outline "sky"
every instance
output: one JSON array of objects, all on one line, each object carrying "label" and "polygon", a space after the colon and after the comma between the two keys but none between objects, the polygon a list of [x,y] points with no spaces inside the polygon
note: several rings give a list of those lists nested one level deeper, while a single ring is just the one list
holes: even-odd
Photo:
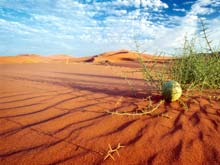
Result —
[{"label": "sky", "polygon": [[13,55],[31,53],[44,55],[63,54],[67,54],[80,57],[81,56],[96,55],[104,52],[123,49],[144,51],[151,54],[172,54],[183,45],[185,36],[191,38],[201,36],[201,31],[200,18],[204,21],[208,29],[209,38],[214,46],[220,45],[220,0],[126,0],[0,0],[0,55]]}]

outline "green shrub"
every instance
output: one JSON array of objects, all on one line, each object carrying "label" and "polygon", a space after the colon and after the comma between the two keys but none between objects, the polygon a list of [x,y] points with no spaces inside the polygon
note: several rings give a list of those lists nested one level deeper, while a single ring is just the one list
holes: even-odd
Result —
[{"label": "green shrub", "polygon": [[206,33],[206,28],[205,30],[204,25],[202,22],[202,30],[204,34],[204,39],[207,44],[207,49],[204,49],[210,51],[205,53],[201,53],[201,49],[200,51],[196,50],[195,45],[195,40],[192,40],[190,43],[186,38],[185,41],[182,55],[175,59],[172,64],[171,71],[171,75],[172,79],[180,83],[183,89],[188,89],[195,88],[199,89],[210,88],[220,88],[220,55],[217,51],[213,51],[212,46],[211,48],[211,43],[208,39]]},{"label": "green shrub", "polygon": [[163,83],[170,80],[177,81],[181,85],[182,89],[188,91],[192,89],[202,90],[205,89],[213,89],[220,88],[220,50],[214,50],[211,45],[211,41],[209,41],[205,26],[201,19],[201,25],[202,29],[201,30],[203,34],[203,40],[206,45],[205,47],[201,47],[198,51],[198,45],[202,45],[201,43],[197,44],[195,39],[188,41],[186,37],[185,40],[184,45],[181,53],[172,60],[171,60],[166,63],[161,64],[161,60],[156,57],[152,65],[148,65],[140,56],[139,61],[141,65],[141,71],[146,84],[150,84],[152,88],[161,91]]}]

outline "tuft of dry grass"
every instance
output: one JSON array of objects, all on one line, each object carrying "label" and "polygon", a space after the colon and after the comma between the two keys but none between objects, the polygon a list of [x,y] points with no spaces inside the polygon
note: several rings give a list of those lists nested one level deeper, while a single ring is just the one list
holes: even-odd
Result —
[{"label": "tuft of dry grass", "polygon": [[126,112],[110,111],[105,111],[108,113],[112,115],[116,115],[127,116],[139,116],[148,115],[152,115],[154,111],[155,112],[160,106],[160,105],[164,103],[165,102],[164,100],[160,100],[154,107],[150,101],[150,104],[149,105],[145,107],[145,108],[133,113],[131,112]]}]

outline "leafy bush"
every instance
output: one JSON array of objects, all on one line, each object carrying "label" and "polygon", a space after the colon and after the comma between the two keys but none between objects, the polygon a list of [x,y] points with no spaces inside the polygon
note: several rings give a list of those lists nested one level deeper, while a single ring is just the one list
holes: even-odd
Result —
[{"label": "leafy bush", "polygon": [[203,22],[201,22],[203,35],[204,35],[204,39],[207,44],[207,47],[209,52],[203,53],[196,51],[195,46],[195,39],[190,42],[186,39],[185,38],[185,42],[182,55],[173,61],[173,64],[171,68],[171,75],[172,79],[180,83],[183,88],[188,90],[194,88],[200,89],[209,88],[220,88],[220,55],[217,51],[213,51],[212,46],[211,48],[211,43],[208,39],[206,32],[207,29],[203,26],[205,26]]},{"label": "leafy bush", "polygon": [[[199,49],[198,51],[198,46],[195,39],[192,39],[190,42],[186,37],[182,52],[172,60],[164,60],[167,62],[162,63],[158,57],[155,57],[154,62],[150,65],[145,61],[141,58],[141,52],[140,55],[139,62],[141,65],[141,71],[146,84],[150,84],[153,90],[157,90],[161,91],[163,84],[167,81],[172,80],[176,81],[181,84],[182,89],[188,91],[192,89],[198,89],[202,90],[206,88],[213,89],[220,88],[220,51],[214,50],[211,45],[211,41],[209,41],[206,27],[201,19],[201,24],[203,36],[203,40],[206,44],[206,46]],[[201,45],[201,43],[198,44]]]}]

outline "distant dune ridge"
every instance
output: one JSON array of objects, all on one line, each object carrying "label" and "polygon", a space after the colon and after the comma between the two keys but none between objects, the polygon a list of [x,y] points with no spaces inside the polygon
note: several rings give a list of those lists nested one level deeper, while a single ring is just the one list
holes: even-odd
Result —
[{"label": "distant dune ridge", "polygon": [[50,60],[46,57],[34,54],[20,54],[22,55],[12,56],[4,56],[0,57],[0,64],[9,63],[48,63],[49,61]]},{"label": "distant dune ridge", "polygon": [[[137,60],[140,55],[138,53],[126,50],[121,50],[117,51],[112,51],[103,53],[98,55],[83,57],[75,57],[70,55],[60,54],[45,56],[34,54],[22,54],[15,56],[4,56],[0,57],[0,64],[15,63],[64,63],[79,62],[83,62],[102,63],[114,63],[129,62],[133,62],[137,61]],[[151,60],[155,58],[157,56],[152,55],[142,54],[141,55],[144,60]]]},{"label": "distant dune ridge", "polygon": [[64,59],[69,58],[74,58],[74,57],[69,55],[63,54],[58,54],[56,55],[52,55],[48,56],[48,58],[53,59],[59,59],[57,60],[62,59],[60,60]]}]

